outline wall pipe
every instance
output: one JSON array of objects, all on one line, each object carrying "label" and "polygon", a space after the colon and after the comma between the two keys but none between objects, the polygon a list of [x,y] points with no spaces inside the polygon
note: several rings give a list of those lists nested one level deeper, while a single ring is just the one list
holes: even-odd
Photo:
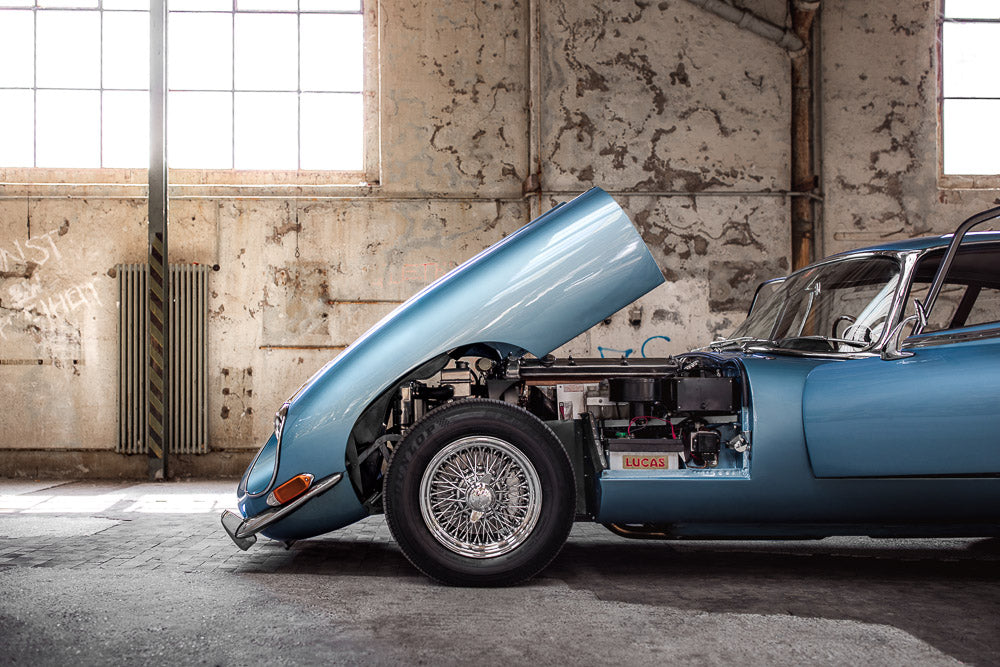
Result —
[{"label": "wall pipe", "polygon": [[776,43],[790,52],[796,52],[805,48],[805,43],[800,34],[773,24],[757,16],[748,10],[742,9],[721,0],[687,0],[697,6],[735,24],[739,27],[754,33]]},{"label": "wall pipe", "polygon": [[[820,4],[819,0],[793,0],[792,18],[793,28],[805,46],[791,57],[792,96],[791,103],[791,188],[798,193],[813,193],[817,187],[813,151],[814,106],[813,101],[812,33],[814,21]],[[809,265],[815,258],[816,219],[813,198],[799,197],[791,201],[792,270]]]}]

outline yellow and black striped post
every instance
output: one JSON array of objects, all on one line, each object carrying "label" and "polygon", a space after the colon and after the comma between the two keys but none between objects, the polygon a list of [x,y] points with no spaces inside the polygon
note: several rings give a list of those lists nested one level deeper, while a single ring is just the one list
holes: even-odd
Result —
[{"label": "yellow and black striped post", "polygon": [[168,477],[168,449],[171,408],[170,403],[170,349],[169,332],[170,276],[168,258],[167,216],[168,212],[168,178],[166,144],[166,50],[167,14],[166,0],[150,0],[150,153],[148,207],[148,254],[149,274],[147,298],[147,318],[148,345],[146,401],[147,421],[147,449],[149,457],[149,475],[153,479]]}]

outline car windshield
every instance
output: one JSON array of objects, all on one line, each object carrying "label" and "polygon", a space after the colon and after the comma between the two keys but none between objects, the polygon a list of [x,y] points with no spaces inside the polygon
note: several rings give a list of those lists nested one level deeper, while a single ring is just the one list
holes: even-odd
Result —
[{"label": "car windshield", "polygon": [[881,256],[870,256],[827,263],[796,273],[767,290],[762,290],[747,319],[727,339],[714,343],[712,347],[721,348],[749,344],[779,349],[789,349],[818,352],[855,352],[869,348],[879,340],[883,332],[899,280],[900,268],[898,261],[893,258]]}]

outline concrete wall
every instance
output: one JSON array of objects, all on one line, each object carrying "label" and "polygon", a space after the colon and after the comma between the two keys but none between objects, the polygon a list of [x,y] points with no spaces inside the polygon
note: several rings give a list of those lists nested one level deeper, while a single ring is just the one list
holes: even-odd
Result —
[{"label": "concrete wall", "polygon": [[[271,198],[254,198],[245,191],[177,190],[171,209],[171,261],[220,265],[210,278],[209,409],[210,447],[225,458],[218,470],[239,470],[270,429],[272,412],[304,379],[390,309],[442,273],[561,200],[596,184],[614,193],[636,222],[669,282],[641,300],[641,324],[632,326],[622,312],[561,348],[576,355],[671,355],[705,342],[738,324],[757,281],[789,271],[788,199],[789,127],[789,61],[783,49],[682,1],[577,3],[569,0],[434,3],[423,0],[382,0],[379,9],[381,184],[290,198],[295,190],[270,189]],[[0,473],[43,474],[47,469],[92,474],[140,470],[111,458],[117,426],[116,264],[145,261],[145,200],[122,186],[53,187],[4,185],[0,187],[0,383]],[[899,236],[952,228],[955,219],[991,197],[936,191],[934,3],[878,10],[865,1],[825,1],[822,13],[823,158],[826,201],[823,246],[830,253],[885,234]],[[768,0],[753,9],[773,21],[784,21],[784,2]],[[546,194],[523,197],[526,182]],[[0,181],[24,179],[25,173],[6,173]]]},{"label": "concrete wall", "polygon": [[869,244],[885,238],[903,238],[950,232],[967,216],[1000,203],[996,191],[938,188],[937,105],[938,68],[936,16],[940,8],[935,0],[910,3],[868,3],[855,0],[824,0],[822,12],[822,104],[823,182],[825,192],[823,250],[828,254]]}]

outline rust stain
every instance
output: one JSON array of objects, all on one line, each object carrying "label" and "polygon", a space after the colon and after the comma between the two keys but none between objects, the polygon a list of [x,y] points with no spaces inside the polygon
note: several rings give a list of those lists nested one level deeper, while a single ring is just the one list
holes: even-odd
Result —
[{"label": "rust stain", "polygon": [[40,265],[32,261],[27,261],[21,271],[15,270],[12,271],[0,270],[0,279],[31,279]]}]

